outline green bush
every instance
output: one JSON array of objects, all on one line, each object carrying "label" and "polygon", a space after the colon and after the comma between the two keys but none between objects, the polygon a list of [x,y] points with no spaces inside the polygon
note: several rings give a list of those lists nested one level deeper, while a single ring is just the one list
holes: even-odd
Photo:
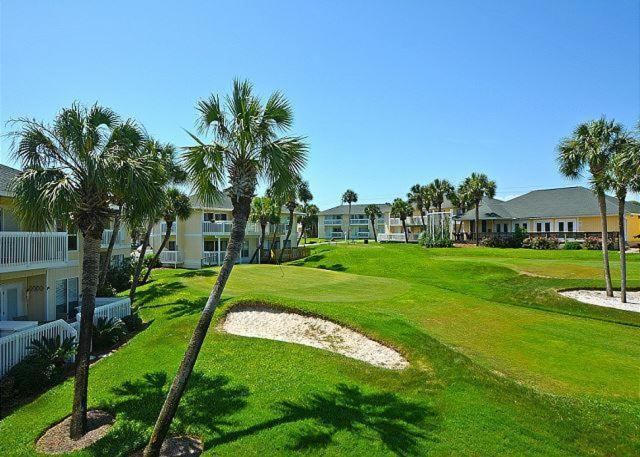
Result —
[{"label": "green bush", "polygon": [[114,346],[122,340],[123,340],[126,334],[125,325],[120,319],[102,317],[94,324],[92,341],[94,350],[100,351],[112,348]]},{"label": "green bush", "polygon": [[582,245],[580,242],[574,241],[568,241],[564,243],[564,247],[562,247],[566,250],[580,250],[582,249]]},{"label": "green bush", "polygon": [[437,237],[428,235],[426,232],[422,232],[419,236],[418,241],[419,244],[427,248],[446,248],[453,247],[453,241],[448,237]]},{"label": "green bush", "polygon": [[125,258],[121,264],[112,266],[108,270],[106,278],[106,283],[110,285],[116,292],[120,292],[130,288],[131,278],[132,273],[131,260],[130,258]]},{"label": "green bush", "polygon": [[540,250],[549,250],[558,249],[559,245],[559,240],[555,237],[551,237],[547,238],[542,237],[538,238],[528,238],[523,241],[523,247]]},{"label": "green bush", "polygon": [[103,297],[115,297],[117,292],[116,292],[115,288],[110,285],[109,283],[106,283],[101,286],[99,285],[96,292],[96,296]]},{"label": "green bush", "polygon": [[40,340],[34,340],[28,348],[30,356],[49,361],[58,369],[63,369],[67,362],[74,356],[76,349],[75,337],[68,337],[63,340],[58,334],[55,338],[50,338],[44,337]]},{"label": "green bush", "polygon": [[128,332],[134,332],[140,330],[143,326],[143,322],[141,318],[137,312],[134,312],[133,314],[126,316],[121,319],[124,324]]}]

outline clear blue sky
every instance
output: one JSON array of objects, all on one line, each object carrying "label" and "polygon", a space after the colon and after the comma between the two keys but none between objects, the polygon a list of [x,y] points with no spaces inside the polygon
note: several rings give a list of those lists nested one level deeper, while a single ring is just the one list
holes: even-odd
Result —
[{"label": "clear blue sky", "polygon": [[[296,110],[295,133],[308,136],[311,147],[306,175],[321,209],[336,204],[345,188],[357,190],[361,201],[385,202],[404,195],[411,185],[441,177],[456,183],[473,171],[483,171],[498,182],[498,196],[506,197],[537,188],[569,185],[556,171],[554,145],[579,122],[605,114],[630,126],[640,117],[640,6],[638,1],[423,2],[359,1],[288,2],[34,1],[4,0],[1,4],[1,36],[0,105],[2,129],[8,118],[26,116],[50,121],[58,109],[76,100],[110,106],[123,116],[136,118],[158,139],[182,145],[190,144],[182,128],[193,129],[196,101],[213,93],[226,93],[234,76],[251,79],[261,94],[283,89]],[[0,162],[12,165],[4,139],[0,151]]]}]

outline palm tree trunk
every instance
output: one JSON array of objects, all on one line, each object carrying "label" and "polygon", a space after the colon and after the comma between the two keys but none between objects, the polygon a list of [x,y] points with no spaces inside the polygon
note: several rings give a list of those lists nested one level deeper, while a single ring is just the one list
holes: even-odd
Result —
[{"label": "palm tree trunk", "polygon": [[78,345],[77,350],[73,402],[70,429],[70,437],[77,440],[87,432],[87,401],[90,358],[96,291],[97,292],[100,257],[101,230],[94,233],[87,233],[84,239],[83,250],[82,283],[82,293],[81,314]]},{"label": "palm tree trunk", "polygon": [[159,260],[161,254],[168,242],[171,235],[173,220],[169,219],[165,219],[166,225],[167,227],[162,241],[152,260],[148,266],[146,273],[141,283],[146,284],[152,271],[152,270]]},{"label": "palm tree trunk", "polygon": [[421,221],[423,229],[423,232],[425,232],[427,231],[426,224],[424,218],[425,214],[424,210],[420,210],[421,217]]},{"label": "palm tree trunk", "polygon": [[613,297],[613,291],[609,264],[608,241],[608,237],[607,220],[605,196],[604,192],[600,190],[597,192],[601,218],[601,225],[602,249],[604,270],[606,286],[606,295],[609,297]]},{"label": "palm tree trunk", "polygon": [[479,246],[479,203],[475,203],[475,236],[476,246]]},{"label": "palm tree trunk", "polygon": [[402,224],[405,237],[405,243],[408,243],[409,241],[408,239],[408,235],[406,227],[405,219],[402,219]]},{"label": "palm tree trunk", "polygon": [[276,252],[274,247],[279,233],[279,223],[275,223],[277,224],[274,224],[274,231],[272,239],[271,247],[269,251],[269,260],[271,260],[271,252],[273,252],[275,256]]},{"label": "palm tree trunk", "polygon": [[252,257],[249,262],[249,263],[253,263],[253,262],[258,255],[258,253],[262,251],[264,243],[265,234],[266,228],[266,224],[261,224],[261,235],[259,244]]},{"label": "palm tree trunk", "polygon": [[144,457],[159,457],[160,450],[187,384],[210,325],[214,313],[219,303],[224,288],[238,257],[244,241],[246,225],[249,215],[251,198],[243,198],[234,203],[232,230],[225,257],[217,279],[187,347],[186,351],[155,425],[150,441],[144,451]]},{"label": "palm tree trunk", "polygon": [[282,249],[281,249],[279,257],[278,262],[281,263],[283,258],[284,252],[284,246],[288,240],[290,243],[290,249],[291,247],[291,243],[290,239],[292,231],[294,215],[294,211],[290,209],[289,220],[289,225],[287,235],[283,243]]},{"label": "palm tree trunk", "polygon": [[121,208],[120,206],[117,212],[114,217],[113,230],[102,264],[100,269],[98,285],[101,287],[105,284],[108,271],[110,264],[110,260],[120,228],[121,222]]},{"label": "palm tree trunk", "polygon": [[375,226],[375,220],[376,219],[372,218],[370,220],[374,236],[374,241],[377,242],[377,234]]},{"label": "palm tree trunk", "polygon": [[350,218],[351,212],[351,204],[349,201],[348,219],[348,226],[347,237],[347,241],[350,241],[350,228],[351,222]]},{"label": "palm tree trunk", "polygon": [[143,265],[147,246],[149,242],[150,234],[154,224],[151,220],[148,224],[143,241],[141,249],[132,280],[132,283],[130,291],[130,300],[132,305],[133,305],[137,288],[139,281]]},{"label": "palm tree trunk", "polygon": [[626,190],[622,190],[617,194],[618,202],[618,211],[619,233],[620,264],[621,272],[621,303],[627,303],[627,293],[626,295],[627,283],[626,258],[625,222],[625,208]]}]

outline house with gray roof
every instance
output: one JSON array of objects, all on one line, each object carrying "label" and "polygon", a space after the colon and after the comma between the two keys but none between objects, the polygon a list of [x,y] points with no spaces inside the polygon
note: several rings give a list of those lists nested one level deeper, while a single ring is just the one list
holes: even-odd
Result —
[{"label": "house with gray roof", "polygon": [[[373,233],[370,221],[364,211],[365,207],[369,204],[352,204],[349,211],[349,205],[342,204],[320,212],[318,213],[318,237],[328,239],[343,239],[349,234],[349,239],[373,239]],[[389,203],[376,204],[380,209],[383,215],[376,222],[376,229],[377,233],[381,233],[385,232],[385,225],[388,224],[391,207]]]}]

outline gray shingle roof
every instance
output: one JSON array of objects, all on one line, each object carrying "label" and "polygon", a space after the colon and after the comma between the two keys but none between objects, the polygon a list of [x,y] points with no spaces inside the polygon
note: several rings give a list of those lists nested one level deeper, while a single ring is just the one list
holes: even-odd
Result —
[{"label": "gray shingle roof", "polygon": [[[345,204],[346,205],[339,205],[319,212],[319,215],[334,215],[349,214],[349,206]],[[364,214],[364,208],[370,204],[351,204],[351,214]],[[381,212],[385,213],[390,211],[391,206],[386,203],[382,204],[375,204],[380,207]]]},{"label": "gray shingle roof", "polygon": [[[225,211],[232,211],[233,207],[230,197],[224,195],[219,202],[217,202],[213,205],[204,205],[197,196],[193,195],[189,197],[193,207],[197,209],[215,209]],[[289,210],[283,204],[282,209],[282,213],[288,214]],[[304,214],[301,212],[297,211],[293,214]]]},{"label": "gray shingle roof", "polygon": [[18,170],[8,166],[0,164],[0,195],[7,195],[10,193],[8,188],[11,180],[21,172]]},{"label": "gray shingle roof", "polygon": [[[506,201],[494,199],[484,199],[480,207],[480,219],[516,219],[554,217],[589,216],[599,215],[599,207],[597,198],[593,191],[584,187],[577,186],[573,187],[536,190]],[[616,198],[611,196],[606,196],[607,215],[616,215],[618,202]],[[640,213],[640,205],[635,202],[627,202],[625,206],[628,213]],[[460,217],[465,220],[475,219],[475,211],[472,209]]]}]

